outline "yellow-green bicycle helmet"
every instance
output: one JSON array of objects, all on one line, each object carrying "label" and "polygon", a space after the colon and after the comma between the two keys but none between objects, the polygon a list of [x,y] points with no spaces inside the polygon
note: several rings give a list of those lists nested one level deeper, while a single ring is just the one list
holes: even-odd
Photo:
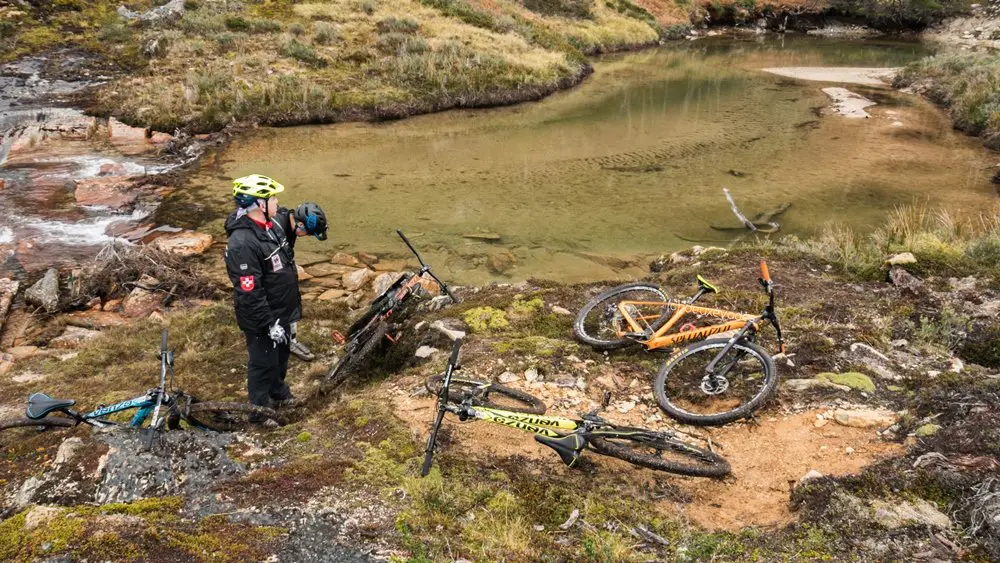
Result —
[{"label": "yellow-green bicycle helmet", "polygon": [[253,174],[233,180],[233,197],[241,207],[248,207],[254,203],[257,199],[267,199],[276,195],[284,191],[284,186],[269,177],[257,174]]}]

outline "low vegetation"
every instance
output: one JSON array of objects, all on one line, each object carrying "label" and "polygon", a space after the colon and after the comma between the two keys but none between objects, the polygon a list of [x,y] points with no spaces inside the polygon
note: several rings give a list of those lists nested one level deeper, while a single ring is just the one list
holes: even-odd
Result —
[{"label": "low vegetation", "polygon": [[973,135],[981,135],[992,149],[1000,149],[1000,55],[988,53],[945,53],[920,60],[907,66],[897,78],[894,85],[898,87],[911,87],[948,108],[957,128]]}]

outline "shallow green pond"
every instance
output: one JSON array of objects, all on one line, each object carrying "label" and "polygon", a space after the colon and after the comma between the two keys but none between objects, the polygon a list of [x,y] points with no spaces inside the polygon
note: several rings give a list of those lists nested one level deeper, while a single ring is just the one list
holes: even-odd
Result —
[{"label": "shallow green pond", "polygon": [[[234,143],[196,175],[189,191],[224,206],[230,178],[252,172],[272,175],[287,186],[285,205],[311,199],[322,204],[334,221],[330,242],[303,241],[304,248],[402,254],[393,230],[403,228],[449,280],[472,284],[502,278],[488,270],[484,257],[507,249],[517,259],[507,278],[537,277],[573,281],[637,274],[640,268],[622,267],[622,259],[642,266],[648,256],[689,246],[694,241],[722,245],[733,235],[710,228],[736,224],[721,190],[727,186],[748,216],[789,202],[791,208],[781,219],[781,232],[808,236],[830,221],[870,230],[895,206],[919,201],[970,210],[996,199],[985,168],[995,163],[977,141],[953,132],[946,115],[923,100],[887,89],[846,86],[880,103],[870,109],[870,120],[819,114],[832,104],[821,88],[837,84],[796,81],[759,72],[760,68],[782,66],[898,66],[928,54],[920,43],[850,42],[774,36],[757,40],[710,40],[603,58],[595,63],[595,73],[582,86],[535,103],[491,110],[455,111],[381,124],[349,124],[261,130]],[[501,235],[499,242],[483,242],[462,237],[482,230]]]}]

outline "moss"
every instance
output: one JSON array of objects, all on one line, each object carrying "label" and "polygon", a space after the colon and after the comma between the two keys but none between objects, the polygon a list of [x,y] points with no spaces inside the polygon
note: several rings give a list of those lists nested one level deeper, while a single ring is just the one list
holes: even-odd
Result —
[{"label": "moss", "polygon": [[463,320],[473,333],[490,333],[500,331],[506,328],[510,325],[507,315],[504,311],[487,306],[483,306],[467,310],[463,314]]},{"label": "moss", "polygon": [[510,311],[513,317],[525,317],[530,316],[544,309],[545,304],[541,297],[535,297],[527,299],[523,296],[517,295],[514,299],[510,306]]},{"label": "moss", "polygon": [[843,385],[862,392],[873,393],[876,391],[876,387],[872,379],[867,375],[857,372],[834,373],[830,372],[826,372],[815,376],[819,379],[831,382],[839,385]]},{"label": "moss", "polygon": [[300,432],[296,437],[296,441],[300,443],[307,443],[312,439],[312,435],[308,432]]},{"label": "moss", "polygon": [[919,438],[929,437],[934,435],[941,429],[941,425],[931,424],[925,424],[915,429],[915,436]]}]

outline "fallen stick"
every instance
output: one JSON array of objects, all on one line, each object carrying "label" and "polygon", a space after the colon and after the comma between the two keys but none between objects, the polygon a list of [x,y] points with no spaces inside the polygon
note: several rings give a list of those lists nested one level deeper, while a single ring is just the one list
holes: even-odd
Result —
[{"label": "fallen stick", "polygon": [[730,205],[733,212],[742,224],[743,223],[748,230],[753,231],[757,230],[756,226],[742,213],[734,201],[728,188],[723,188],[724,194]]}]

